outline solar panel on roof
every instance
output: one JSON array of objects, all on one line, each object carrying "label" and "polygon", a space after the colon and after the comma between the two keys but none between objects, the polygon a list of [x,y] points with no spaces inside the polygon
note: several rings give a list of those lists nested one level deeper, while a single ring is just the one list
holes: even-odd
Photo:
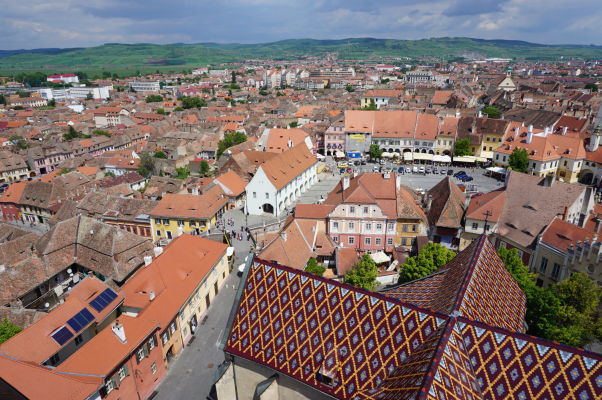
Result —
[{"label": "solar panel on roof", "polygon": [[83,308],[82,310],[73,317],[67,321],[70,327],[76,332],[78,332],[86,326],[92,321],[94,320],[94,316],[92,314],[87,308]]},{"label": "solar panel on roof", "polygon": [[97,296],[89,303],[97,312],[101,312],[105,308],[118,296],[114,291],[107,287],[102,293]]},{"label": "solar panel on roof", "polygon": [[65,327],[64,326],[50,336],[60,345],[62,346],[63,345],[70,339],[75,335]]}]

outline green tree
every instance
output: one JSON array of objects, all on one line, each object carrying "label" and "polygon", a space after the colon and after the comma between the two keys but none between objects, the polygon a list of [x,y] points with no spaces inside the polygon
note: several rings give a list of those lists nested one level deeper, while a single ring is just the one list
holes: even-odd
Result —
[{"label": "green tree", "polygon": [[462,138],[464,139],[457,140],[454,145],[454,156],[462,157],[463,156],[469,156],[474,154],[470,151],[470,142],[469,138]]},{"label": "green tree", "polygon": [[174,111],[184,111],[184,108],[180,107],[176,107],[175,106]]},{"label": "green tree", "polygon": [[153,156],[148,152],[143,152],[140,156],[140,162],[138,168],[138,173],[146,178],[152,175],[154,171],[155,161]]},{"label": "green tree", "polygon": [[509,157],[509,164],[510,168],[516,171],[522,172],[526,172],[528,168],[529,160],[527,151],[524,149],[515,148]]},{"label": "green tree", "polygon": [[592,83],[588,83],[584,85],[585,89],[589,89],[592,92],[597,92],[598,90],[598,86],[596,84]]},{"label": "green tree", "polygon": [[322,276],[326,269],[326,268],[318,264],[317,260],[313,257],[310,257],[308,261],[305,268],[305,271],[319,276]]},{"label": "green tree", "polygon": [[201,160],[199,164],[199,175],[200,173],[201,177],[205,177],[209,175],[210,167],[208,162],[204,160]]},{"label": "green tree", "polygon": [[180,168],[176,168],[176,178],[181,179],[186,179],[190,174],[190,170],[186,167],[182,167]]},{"label": "green tree", "polygon": [[111,171],[108,171],[106,172],[105,173],[105,177],[109,177],[114,178],[117,176]]},{"label": "green tree", "polygon": [[166,159],[168,158],[166,153],[160,150],[157,151],[156,150],[153,156],[156,158],[162,159]]},{"label": "green tree", "polygon": [[349,84],[345,86],[345,90],[348,92],[354,92],[355,90],[352,85]]},{"label": "green tree", "polygon": [[382,155],[383,151],[380,149],[379,145],[375,144],[371,144],[369,148],[369,154],[372,160],[373,159],[380,159]]},{"label": "green tree", "polygon": [[413,281],[430,275],[453,259],[456,255],[456,253],[437,243],[429,243],[425,246],[424,246],[416,256],[409,257],[404,264],[402,264],[400,271],[399,283],[403,283]]},{"label": "green tree", "polygon": [[0,104],[5,105],[6,105],[6,99],[4,95],[2,94],[0,94]]},{"label": "green tree", "polygon": [[163,101],[163,97],[161,95],[155,94],[151,94],[153,95],[148,95],[145,100],[147,102],[145,103],[161,102]]},{"label": "green tree", "polygon": [[236,75],[235,71],[232,71],[231,74],[231,83],[234,84],[236,83]]},{"label": "green tree", "polygon": [[86,100],[93,100],[93,96],[92,93],[87,93],[86,98]]},{"label": "green tree", "polygon": [[259,94],[263,96],[267,96],[269,93],[269,92],[265,90],[261,90],[260,89]]},{"label": "green tree", "polygon": [[156,111],[156,113],[161,115],[165,115],[166,113],[165,109],[161,108],[158,108]]},{"label": "green tree", "polygon": [[22,328],[11,323],[5,318],[0,323],[0,344],[3,343],[23,330]]},{"label": "green tree", "polygon": [[198,97],[190,97],[186,96],[181,98],[180,99],[182,103],[182,107],[185,109],[198,108],[206,107],[207,106],[207,102],[205,100]]},{"label": "green tree", "polygon": [[525,321],[528,327],[528,333],[544,338],[561,342],[570,345],[582,347],[594,338],[602,339],[602,323],[598,314],[598,309],[602,295],[600,287],[584,273],[577,273],[565,280],[548,288],[537,286],[535,282],[535,274],[530,273],[515,249],[509,250],[501,246],[497,252],[511,274],[525,294],[526,298],[526,309]]},{"label": "green tree", "polygon": [[289,127],[292,128],[296,128],[298,126],[298,122],[296,121],[291,121],[293,122],[289,123]]},{"label": "green tree", "polygon": [[89,138],[92,136],[83,134],[80,132],[76,131],[74,127],[70,125],[68,128],[68,132],[64,134],[63,133],[63,138],[65,141],[69,141],[78,138]]},{"label": "green tree", "polygon": [[497,119],[501,116],[501,112],[500,111],[497,107],[493,106],[487,106],[482,109],[482,113],[487,115],[486,116],[489,118]]},{"label": "green tree", "polygon": [[56,106],[56,102],[53,98],[52,100],[48,101],[47,105],[50,107],[54,107]]},{"label": "green tree", "polygon": [[376,265],[369,254],[364,254],[353,267],[344,277],[344,282],[351,285],[368,290],[373,290],[376,283],[376,279],[378,274],[378,270]]},{"label": "green tree", "polygon": [[234,132],[226,133],[223,140],[218,143],[217,156],[218,159],[221,156],[225,150],[233,146],[244,142],[247,140],[247,136],[244,133],[237,131]]}]

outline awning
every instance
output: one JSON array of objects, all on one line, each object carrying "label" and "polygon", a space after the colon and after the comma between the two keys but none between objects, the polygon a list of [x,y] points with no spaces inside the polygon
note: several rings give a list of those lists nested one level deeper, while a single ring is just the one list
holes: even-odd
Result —
[{"label": "awning", "polygon": [[345,153],[341,151],[336,151],[335,153],[335,157],[339,158],[343,158],[345,157]]},{"label": "awning", "polygon": [[475,162],[475,158],[472,156],[464,156],[462,157],[454,157],[453,161],[456,162],[470,163],[474,163]]},{"label": "awning", "polygon": [[447,163],[451,162],[451,157],[447,155],[436,155],[433,157],[433,161],[436,162],[440,162]]},{"label": "awning", "polygon": [[412,161],[413,159],[413,153],[409,152],[404,152],[403,155],[404,160],[407,161]]},{"label": "awning", "polygon": [[226,253],[227,257],[231,257],[233,255],[234,251],[234,247],[228,247]]},{"label": "awning", "polygon": [[388,158],[394,157],[393,156],[393,154],[388,152],[382,152],[381,157]]},{"label": "awning", "polygon": [[413,156],[415,160],[433,160],[434,156],[433,154],[425,153],[414,153]]},{"label": "awning", "polygon": [[390,262],[390,257],[385,254],[384,252],[380,251],[379,252],[370,254],[371,259],[377,264],[387,263]]},{"label": "awning", "polygon": [[245,269],[246,265],[246,263],[243,263],[239,265],[237,269],[239,273],[243,273]]},{"label": "awning", "polygon": [[504,168],[500,167],[488,167],[487,170],[491,172],[505,175],[507,172],[508,171]]}]

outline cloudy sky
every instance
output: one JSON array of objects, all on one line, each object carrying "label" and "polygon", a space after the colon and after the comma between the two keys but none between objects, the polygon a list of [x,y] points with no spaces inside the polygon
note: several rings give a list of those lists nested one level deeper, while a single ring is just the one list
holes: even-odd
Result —
[{"label": "cloudy sky", "polygon": [[224,42],[257,43],[293,38],[338,39],[352,37],[369,37],[403,39],[415,39],[445,36],[463,36],[491,39],[515,39],[543,43],[602,44],[602,0],[383,0],[377,1],[349,0],[88,0],[5,0],[0,13],[0,49],[91,46],[111,42],[127,43]]}]

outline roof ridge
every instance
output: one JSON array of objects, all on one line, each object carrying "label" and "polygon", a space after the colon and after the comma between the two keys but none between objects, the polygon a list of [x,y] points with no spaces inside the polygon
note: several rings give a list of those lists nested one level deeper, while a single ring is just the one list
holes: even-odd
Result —
[{"label": "roof ridge", "polygon": [[450,310],[450,314],[455,311],[459,311],[461,305],[461,301],[463,298],[473,273],[476,265],[479,259],[479,255],[482,251],[484,247],[485,243],[488,239],[485,234],[481,234],[475,246],[476,247],[471,256],[468,266],[464,272],[464,275],[462,280],[462,284],[459,290],[456,294],[454,301]]}]

